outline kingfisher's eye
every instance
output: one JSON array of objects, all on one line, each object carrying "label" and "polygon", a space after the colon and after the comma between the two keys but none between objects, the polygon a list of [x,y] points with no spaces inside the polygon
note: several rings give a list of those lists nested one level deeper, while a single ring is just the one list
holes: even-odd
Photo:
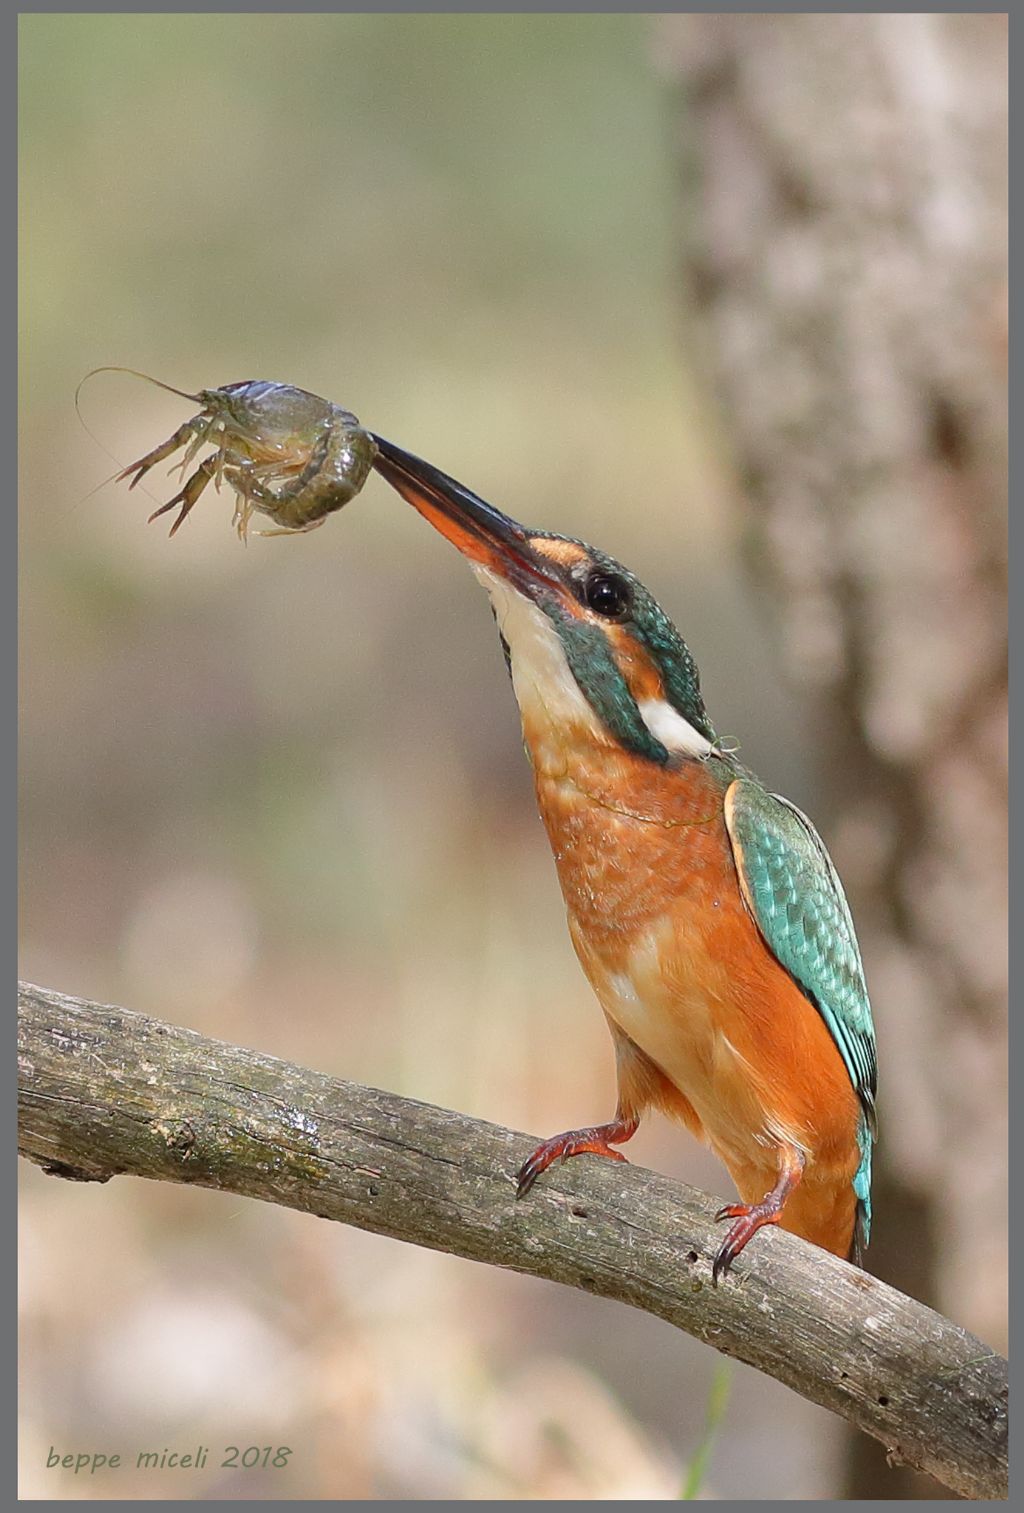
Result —
[{"label": "kingfisher's eye", "polygon": [[584,599],[587,607],[606,618],[613,619],[622,619],[629,611],[632,604],[632,596],[629,584],[622,577],[603,571],[595,571],[587,578],[584,585]]}]

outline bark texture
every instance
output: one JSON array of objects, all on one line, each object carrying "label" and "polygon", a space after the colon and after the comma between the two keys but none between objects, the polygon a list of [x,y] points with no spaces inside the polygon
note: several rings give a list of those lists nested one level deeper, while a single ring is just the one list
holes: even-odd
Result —
[{"label": "bark texture", "polygon": [[[1005,15],[676,16],[662,24],[662,60],[681,88],[684,260],[706,369],[715,377],[737,463],[751,564],[776,609],[782,667],[816,699],[823,792],[820,816],[853,904],[868,970],[879,1040],[881,1133],[872,1270],[1001,1341],[1006,1333],[1006,583],[1007,39]],[[847,1497],[928,1495],[892,1473],[857,1441]]]},{"label": "bark texture", "polygon": [[459,1255],[547,1278],[645,1309],[731,1355],[757,1366],[881,1440],[892,1457],[906,1460],[966,1497],[1006,1496],[1007,1362],[965,1330],[858,1270],[780,1231],[762,1232],[719,1288],[710,1286],[710,1265],[721,1236],[712,1199],[642,1169],[600,1161],[577,1161],[547,1174],[527,1200],[515,1202],[515,1172],[537,1142],[458,1114],[331,1078],[140,1015],[23,984],[19,987],[19,1150],[53,1176],[99,1182],[124,1174],[195,1184],[254,1197]]}]

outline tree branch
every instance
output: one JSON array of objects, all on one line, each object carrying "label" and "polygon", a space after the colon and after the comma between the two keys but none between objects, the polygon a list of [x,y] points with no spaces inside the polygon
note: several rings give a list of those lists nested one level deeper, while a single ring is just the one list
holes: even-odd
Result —
[{"label": "tree branch", "polygon": [[1007,1362],[975,1337],[867,1274],[778,1230],[762,1231],[719,1288],[710,1286],[710,1263],[721,1237],[711,1198],[643,1169],[600,1161],[577,1161],[549,1172],[524,1202],[516,1202],[514,1174],[535,1143],[527,1137],[455,1113],[329,1077],[136,1014],[21,983],[19,990],[19,1150],[44,1170],[69,1179],[103,1181],[120,1174],[191,1183],[258,1198],[425,1246],[552,1280],[644,1309],[736,1358],[754,1365],[882,1441],[894,1457],[928,1472],[945,1486],[972,1499],[1007,1497]]}]

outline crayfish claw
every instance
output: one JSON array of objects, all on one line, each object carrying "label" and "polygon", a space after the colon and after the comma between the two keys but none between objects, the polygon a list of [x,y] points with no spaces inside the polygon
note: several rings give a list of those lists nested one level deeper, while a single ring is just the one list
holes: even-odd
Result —
[{"label": "crayfish claw", "polygon": [[[185,423],[166,441],[121,471],[116,477],[117,482],[125,481],[135,474],[128,486],[133,489],[151,468],[196,437],[197,425],[194,420]],[[185,462],[190,461],[190,454],[186,453]],[[196,454],[192,450],[191,457]]]},{"label": "crayfish claw", "polygon": [[[145,458],[121,470],[115,477],[115,482],[122,482],[130,478],[129,489],[133,489],[140,480],[149,469]],[[135,476],[131,477],[134,472]]]},{"label": "crayfish claw", "polygon": [[215,471],[216,458],[209,458],[201,464],[186,483],[181,491],[150,515],[148,523],[152,522],[179,504],[182,506],[179,514],[172,526],[168,536],[173,537],[197,501]]}]

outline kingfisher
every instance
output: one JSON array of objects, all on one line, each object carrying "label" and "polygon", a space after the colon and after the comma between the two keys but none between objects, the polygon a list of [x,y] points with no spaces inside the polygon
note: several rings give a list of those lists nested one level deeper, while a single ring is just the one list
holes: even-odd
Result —
[{"label": "kingfisher", "polygon": [[376,435],[378,473],[465,556],[488,594],[517,699],[540,812],[551,844],[576,954],[602,1008],[615,1048],[618,1100],[612,1120],[557,1135],[541,1143],[519,1171],[517,1196],[523,1198],[552,1162],[587,1153],[624,1161],[622,1150],[650,1109],[684,1125],[721,1158],[740,1196],[716,1215],[731,1222],[712,1264],[715,1286],[760,1227],[775,1224],[845,1259],[859,1261],[870,1234],[871,1153],[876,1133],[876,1049],[863,965],[848,904],[835,868],[812,822],[793,803],[769,791],[718,737],[705,708],[695,658],[669,618],[634,574],[606,554],[574,538],[524,527],[432,465]]}]

